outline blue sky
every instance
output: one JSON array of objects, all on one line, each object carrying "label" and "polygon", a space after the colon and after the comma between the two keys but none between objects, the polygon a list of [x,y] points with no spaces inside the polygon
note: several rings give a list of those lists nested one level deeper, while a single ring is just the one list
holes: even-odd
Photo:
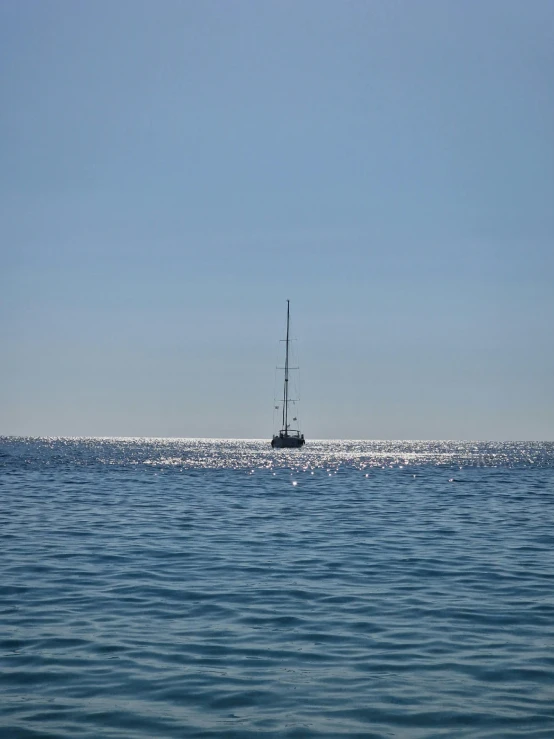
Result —
[{"label": "blue sky", "polygon": [[552,90],[554,5],[548,0],[412,1],[238,0],[234,2],[9,0],[0,5],[1,304],[0,434],[270,437],[275,359],[284,330],[286,298],[290,298],[301,366],[302,426],[308,438],[403,438],[554,439],[554,207],[554,94]]}]

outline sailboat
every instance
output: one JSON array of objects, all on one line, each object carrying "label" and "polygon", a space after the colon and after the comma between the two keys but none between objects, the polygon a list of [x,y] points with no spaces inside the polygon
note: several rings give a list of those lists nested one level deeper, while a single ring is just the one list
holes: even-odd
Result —
[{"label": "sailboat", "polygon": [[[304,435],[297,429],[291,429],[289,422],[289,404],[296,401],[289,397],[289,348],[290,340],[289,336],[290,314],[290,301],[287,299],[287,319],[286,328],[285,351],[284,382],[282,408],[282,427],[278,434],[274,435],[271,442],[272,448],[301,448],[305,443]],[[276,405],[276,410],[280,407]],[[296,421],[295,417],[291,420]]]}]

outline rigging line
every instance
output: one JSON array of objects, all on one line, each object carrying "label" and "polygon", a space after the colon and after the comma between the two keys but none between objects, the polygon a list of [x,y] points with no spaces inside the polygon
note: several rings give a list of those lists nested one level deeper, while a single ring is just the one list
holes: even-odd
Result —
[{"label": "rigging line", "polygon": [[277,405],[278,401],[277,396],[277,379],[278,369],[277,365],[279,360],[279,349],[277,346],[275,350],[274,375],[273,404],[272,417],[272,429],[275,430],[278,425],[276,422],[276,415],[279,409]]},{"label": "rigging line", "polygon": [[[282,368],[278,366],[280,358],[280,352],[278,346],[275,350],[274,374],[274,391],[273,396],[274,404],[279,401],[277,397],[278,391],[277,384],[278,386],[277,377],[277,371]],[[279,400],[280,402],[280,397]]]}]

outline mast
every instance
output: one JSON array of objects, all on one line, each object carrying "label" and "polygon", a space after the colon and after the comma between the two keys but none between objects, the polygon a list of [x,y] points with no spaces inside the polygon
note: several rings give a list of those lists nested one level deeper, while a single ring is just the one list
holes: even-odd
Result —
[{"label": "mast", "polygon": [[284,387],[283,410],[283,428],[285,432],[285,436],[288,435],[288,393],[289,371],[289,331],[290,309],[290,300],[287,299],[287,320],[286,341],[285,366]]}]

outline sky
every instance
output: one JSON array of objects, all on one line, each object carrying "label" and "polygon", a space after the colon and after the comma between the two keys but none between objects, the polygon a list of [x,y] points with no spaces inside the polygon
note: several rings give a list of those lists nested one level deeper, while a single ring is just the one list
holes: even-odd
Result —
[{"label": "sky", "polygon": [[554,440],[554,4],[549,0],[233,0],[163,0],[4,0],[0,5],[0,434],[271,438],[276,366],[285,329],[286,299],[291,301],[292,327],[300,368],[301,422],[307,438]]}]

